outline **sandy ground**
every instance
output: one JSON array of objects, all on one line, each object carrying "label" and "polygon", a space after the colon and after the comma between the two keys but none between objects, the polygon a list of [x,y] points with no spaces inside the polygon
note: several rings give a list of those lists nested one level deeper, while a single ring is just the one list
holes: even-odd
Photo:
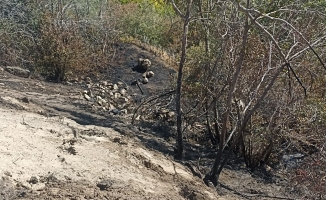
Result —
[{"label": "sandy ground", "polygon": [[[70,113],[78,112],[77,108],[72,105],[85,101],[79,98],[78,93],[72,95],[69,87],[62,85],[38,82],[39,81],[17,78],[5,73],[1,78],[0,91],[0,161],[0,199],[114,199],[218,199],[217,193],[203,184],[201,180],[193,176],[189,170],[180,164],[155,151],[147,149],[139,141],[122,135],[111,128],[92,125],[82,125],[76,122]],[[76,121],[81,121],[82,115]]]},{"label": "sandy ground", "polygon": [[[22,111],[18,111],[6,109],[0,109],[1,116],[0,135],[1,146],[0,147],[0,155],[1,161],[0,165],[1,175],[9,177],[14,185],[20,184],[29,189],[36,191],[41,191],[45,189],[47,183],[40,181],[34,184],[30,181],[33,176],[37,178],[53,176],[60,181],[72,180],[73,181],[86,181],[95,185],[103,181],[109,181],[112,188],[127,188],[148,197],[167,199],[173,198],[182,199],[179,194],[181,190],[179,183],[173,183],[162,180],[162,175],[179,176],[180,181],[185,178],[185,183],[189,182],[193,182],[197,184],[190,173],[184,169],[181,165],[167,159],[164,156],[148,151],[132,140],[125,139],[117,132],[109,128],[105,128],[92,126],[82,126],[73,121],[66,118],[52,117],[47,117],[37,114]],[[102,137],[94,136],[80,135],[84,131],[91,131],[94,133],[101,133]],[[213,199],[217,196],[208,191],[200,191]]]}]

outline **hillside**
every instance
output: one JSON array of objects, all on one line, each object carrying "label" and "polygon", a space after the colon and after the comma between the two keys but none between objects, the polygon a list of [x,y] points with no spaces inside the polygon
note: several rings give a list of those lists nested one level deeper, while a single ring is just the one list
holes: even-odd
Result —
[{"label": "hillside", "polygon": [[[290,199],[287,186],[287,181],[278,175],[273,177],[261,172],[251,173],[244,168],[234,167],[231,161],[220,177],[221,186],[216,189],[207,187],[199,177],[191,171],[196,167],[195,160],[186,159],[182,162],[174,162],[172,153],[174,141],[169,141],[151,127],[139,127],[130,124],[132,114],[128,112],[119,115],[97,108],[96,103],[83,98],[83,92],[86,88],[85,81],[80,79],[74,83],[61,84],[48,82],[36,79],[19,77],[2,70],[0,77],[1,94],[0,99],[0,139],[1,143],[0,152],[1,161],[0,166],[0,199],[263,199]],[[103,80],[114,83],[121,79],[125,83],[141,74],[131,71],[134,62],[130,61],[129,65],[121,61],[134,60],[138,57],[147,56],[152,60],[154,73],[162,75],[153,78],[150,84],[142,86],[147,93],[153,90],[164,90],[162,83],[168,82],[170,69],[164,66],[164,62],[139,47],[129,44],[122,44],[123,46],[119,59],[111,64],[116,67],[116,73],[103,73],[97,77],[97,82],[93,76],[95,84]],[[138,88],[128,84],[128,92],[137,93]],[[211,158],[205,163],[213,162]],[[215,155],[213,150],[210,155]],[[208,170],[208,165],[203,171]],[[196,153],[191,154],[196,157]]]}]

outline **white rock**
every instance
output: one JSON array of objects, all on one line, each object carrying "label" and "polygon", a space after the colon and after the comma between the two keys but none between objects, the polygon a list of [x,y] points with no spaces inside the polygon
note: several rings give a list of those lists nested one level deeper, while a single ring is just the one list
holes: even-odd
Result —
[{"label": "white rock", "polygon": [[119,88],[117,84],[114,84],[113,86],[113,90],[118,90]]},{"label": "white rock", "polygon": [[119,100],[122,100],[122,103],[126,103],[130,100],[128,98],[124,97],[120,97]]},{"label": "white rock", "polygon": [[45,189],[46,187],[45,183],[37,183],[39,184],[32,185],[32,189],[35,191],[41,191]]},{"label": "white rock", "polygon": [[143,81],[144,84],[147,84],[149,82],[148,79],[149,78],[144,78]]},{"label": "white rock", "polygon": [[20,182],[20,186],[26,189],[27,189],[31,190],[32,188],[30,184],[26,182],[22,182],[21,184]]},{"label": "white rock", "polygon": [[96,96],[97,101],[98,100],[102,100],[102,97],[100,96]]},{"label": "white rock", "polygon": [[119,93],[114,93],[114,98],[117,99],[121,97],[121,94]]},{"label": "white rock", "polygon": [[153,77],[154,76],[154,72],[153,71],[149,71],[146,73],[146,77],[149,78]]},{"label": "white rock", "polygon": [[109,104],[108,108],[109,107],[108,111],[109,110],[117,109],[116,108],[113,104]]},{"label": "white rock", "polygon": [[86,77],[85,79],[86,83],[90,84],[92,81],[90,77]]},{"label": "white rock", "polygon": [[92,100],[91,99],[91,97],[86,94],[84,94],[84,98],[88,101]]},{"label": "white rock", "polygon": [[120,92],[121,95],[125,95],[127,91],[125,89],[121,89]]},{"label": "white rock", "polygon": [[121,112],[121,114],[125,114],[125,116],[128,112],[127,109],[122,109]]},{"label": "white rock", "polygon": [[106,100],[104,99],[98,99],[97,102],[100,106],[105,106],[106,104]]},{"label": "white rock", "polygon": [[175,112],[171,111],[167,113],[167,117],[170,119],[174,117],[175,116]]},{"label": "white rock", "polygon": [[107,86],[108,84],[108,82],[107,81],[103,81],[100,83],[104,86]]}]

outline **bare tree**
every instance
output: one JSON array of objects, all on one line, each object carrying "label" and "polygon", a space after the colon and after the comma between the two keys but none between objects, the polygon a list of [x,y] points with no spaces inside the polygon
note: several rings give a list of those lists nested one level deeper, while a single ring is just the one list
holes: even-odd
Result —
[{"label": "bare tree", "polygon": [[[316,57],[323,67],[325,67],[320,57],[316,52],[313,47],[319,43],[325,36],[321,36],[311,44],[303,35],[300,31],[295,28],[291,23],[286,20],[279,18],[270,16],[270,14],[263,14],[257,10],[252,8],[250,4],[250,0],[247,0],[244,7],[239,1],[234,3],[237,7],[237,12],[245,14],[242,35],[242,41],[238,55],[235,64],[235,69],[232,77],[229,81],[227,96],[223,115],[221,121],[221,130],[219,133],[220,140],[217,155],[211,171],[204,179],[205,182],[211,181],[215,185],[217,186],[218,178],[234,148],[240,142],[246,127],[253,114],[259,109],[262,103],[284,70],[287,70],[295,76],[297,82],[303,87],[305,93],[305,88],[302,82],[297,75],[291,63],[292,57],[302,53],[310,49]],[[239,81],[241,77],[241,72],[244,67],[244,62],[250,48],[248,45],[248,39],[250,30],[256,30],[260,31],[268,42],[264,42],[270,46],[267,66],[261,76],[255,87],[251,87],[247,104],[242,109],[238,109],[238,115],[233,129],[226,140],[226,138],[228,131],[227,125],[231,122],[230,115],[233,107],[232,103],[238,101],[235,99],[237,88],[242,88]],[[272,22],[277,22],[290,28],[288,30],[290,36],[293,32],[294,42],[292,47],[288,49],[281,47],[279,38],[268,28],[258,21],[264,19],[268,19]],[[298,36],[305,45],[300,48],[296,48],[298,44],[295,40]],[[224,155],[224,150],[230,138],[233,138],[228,150]],[[268,147],[264,150],[269,151],[270,147]],[[278,61],[274,59],[280,59]]]},{"label": "bare tree", "polygon": [[176,101],[177,123],[177,135],[176,142],[175,157],[176,159],[180,159],[182,158],[183,150],[183,140],[182,119],[181,98],[182,83],[183,75],[183,69],[185,64],[186,58],[187,40],[189,24],[191,19],[192,0],[188,0],[187,3],[185,14],[182,13],[177,6],[173,0],[171,0],[172,5],[176,12],[182,18],[183,22],[183,33],[182,38],[181,55],[179,65],[177,81],[176,96]]}]

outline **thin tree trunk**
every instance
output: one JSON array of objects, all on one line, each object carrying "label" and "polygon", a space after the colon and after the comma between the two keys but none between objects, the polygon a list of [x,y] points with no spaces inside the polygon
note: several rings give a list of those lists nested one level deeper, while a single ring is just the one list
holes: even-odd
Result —
[{"label": "thin tree trunk", "polygon": [[183,70],[186,58],[187,40],[189,23],[190,21],[190,11],[192,4],[192,0],[189,0],[188,3],[186,12],[185,16],[183,16],[182,15],[175,5],[174,2],[172,2],[175,9],[183,18],[184,22],[183,32],[182,43],[181,55],[180,60],[178,74],[177,80],[176,97],[176,102],[177,122],[177,136],[176,140],[175,159],[182,159],[183,149],[183,143],[182,122],[181,101],[182,80],[183,76]]}]

